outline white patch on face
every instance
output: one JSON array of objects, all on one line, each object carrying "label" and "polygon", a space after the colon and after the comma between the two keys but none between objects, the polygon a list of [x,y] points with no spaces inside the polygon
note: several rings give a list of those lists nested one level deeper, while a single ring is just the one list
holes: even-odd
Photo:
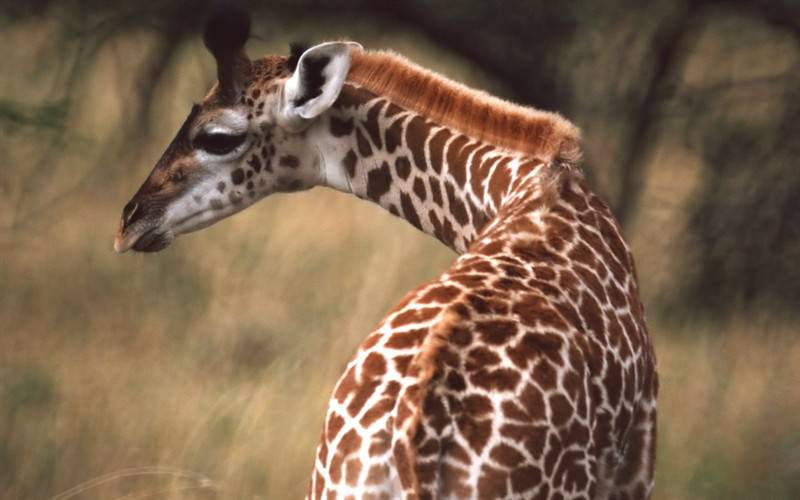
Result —
[{"label": "white patch on face", "polygon": [[[182,197],[171,204],[168,208],[165,215],[165,225],[176,235],[195,231],[209,226],[252,205],[259,198],[249,198],[242,189],[228,187],[224,193],[220,193],[216,186],[222,181],[223,176],[210,176],[188,190]],[[233,199],[239,200],[234,204]]]},{"label": "white patch on face", "polygon": [[250,123],[247,117],[247,109],[227,108],[219,111],[213,120],[203,125],[201,128],[194,131],[193,137],[202,132],[209,134],[217,134],[240,135],[248,132]]}]

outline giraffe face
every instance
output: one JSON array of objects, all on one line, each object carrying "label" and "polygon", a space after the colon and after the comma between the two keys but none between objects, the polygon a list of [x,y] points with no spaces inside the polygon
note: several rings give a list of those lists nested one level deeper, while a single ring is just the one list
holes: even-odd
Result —
[{"label": "giraffe face", "polygon": [[319,152],[309,141],[307,129],[337,100],[349,68],[352,43],[335,42],[318,45],[303,52],[294,64],[287,57],[267,57],[256,61],[240,60],[233,84],[221,79],[200,105],[195,105],[177,134],[138,191],[124,208],[114,246],[119,253],[129,250],[152,252],[164,249],[180,234],[199,230],[242,210],[272,193],[306,190],[321,181]]}]

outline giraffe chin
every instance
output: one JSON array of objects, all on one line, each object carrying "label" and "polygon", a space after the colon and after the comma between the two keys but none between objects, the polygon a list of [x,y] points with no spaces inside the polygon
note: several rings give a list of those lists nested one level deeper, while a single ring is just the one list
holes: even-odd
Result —
[{"label": "giraffe chin", "polygon": [[169,231],[161,231],[157,228],[152,228],[140,236],[134,243],[131,248],[134,252],[152,253],[160,251],[164,249],[170,245],[174,239],[174,235]]}]

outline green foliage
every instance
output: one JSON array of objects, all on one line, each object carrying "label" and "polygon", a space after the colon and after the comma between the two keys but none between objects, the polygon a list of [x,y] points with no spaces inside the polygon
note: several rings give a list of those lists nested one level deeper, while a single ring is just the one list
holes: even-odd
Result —
[{"label": "green foliage", "polygon": [[0,99],[0,126],[7,132],[13,132],[23,128],[42,129],[52,131],[63,131],[70,105],[69,99],[65,98],[57,101],[44,103],[37,105],[24,105],[8,99]]},{"label": "green foliage", "polygon": [[37,367],[29,366],[17,369],[5,368],[0,373],[0,389],[2,396],[2,405],[9,414],[15,415],[19,412],[29,410],[48,411],[58,400],[57,384],[50,374]]}]

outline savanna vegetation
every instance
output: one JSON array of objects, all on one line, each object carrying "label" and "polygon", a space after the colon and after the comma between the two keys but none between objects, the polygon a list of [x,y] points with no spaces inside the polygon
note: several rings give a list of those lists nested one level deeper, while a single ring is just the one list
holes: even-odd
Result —
[{"label": "savanna vegetation", "polygon": [[[198,35],[205,8],[196,2],[37,1],[0,3],[0,44],[4,49],[0,85],[0,499],[282,499],[302,496],[329,393],[345,362],[366,333],[407,290],[442,271],[454,257],[447,249],[379,208],[328,190],[278,196],[201,233],[182,237],[163,254],[116,256],[110,247],[120,212],[190,109],[214,81],[215,68]],[[800,123],[800,5],[792,0],[623,2],[445,1],[277,1],[257,3],[249,54],[286,53],[289,41],[348,37],[370,48],[392,48],[428,67],[513,100],[563,112],[583,128],[586,148],[584,171],[620,216],[636,256],[661,374],[657,499],[792,499],[800,497]]]}]

